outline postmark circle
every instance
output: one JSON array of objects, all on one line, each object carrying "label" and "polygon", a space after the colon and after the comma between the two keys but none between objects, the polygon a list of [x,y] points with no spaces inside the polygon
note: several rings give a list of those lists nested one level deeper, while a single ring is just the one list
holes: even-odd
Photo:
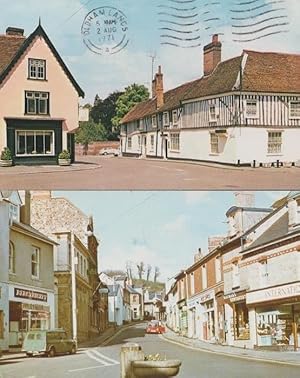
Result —
[{"label": "postmark circle", "polygon": [[126,15],[121,11],[116,8],[105,6],[94,9],[87,14],[83,22],[81,29],[81,33],[83,37],[83,41],[88,48],[94,53],[102,55],[112,55],[117,53],[124,49],[129,44],[128,33],[128,20]]}]

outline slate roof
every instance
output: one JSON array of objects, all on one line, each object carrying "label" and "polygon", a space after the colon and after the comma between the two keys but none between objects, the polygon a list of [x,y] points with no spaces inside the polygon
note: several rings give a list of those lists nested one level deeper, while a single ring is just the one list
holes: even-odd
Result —
[{"label": "slate roof", "polygon": [[[168,91],[164,93],[164,105],[158,109],[156,107],[156,98],[138,104],[122,119],[122,123],[128,123],[159,112],[175,109],[183,101],[230,92],[234,90],[241,90],[245,92],[291,93],[300,93],[300,55],[268,52],[260,52],[245,50],[242,55],[219,63],[211,75],[202,77],[198,79],[184,84]],[[242,82],[240,88],[234,88],[239,76],[244,54],[248,55],[245,68],[242,77]]]},{"label": "slate roof", "polygon": [[22,56],[27,49],[37,36],[41,36],[47,44],[63,70],[77,91],[80,97],[84,97],[84,93],[74,78],[52,43],[47,35],[45,31],[40,24],[28,38],[21,36],[0,35],[0,84],[1,84]]},{"label": "slate roof", "polygon": [[107,287],[109,291],[108,296],[117,296],[120,286],[119,284],[114,284],[116,285],[107,285]]},{"label": "slate roof", "polygon": [[45,235],[37,230],[31,226],[23,223],[14,221],[13,224],[16,228],[29,233],[38,238],[49,244],[56,245],[58,245],[58,243],[49,238]]}]

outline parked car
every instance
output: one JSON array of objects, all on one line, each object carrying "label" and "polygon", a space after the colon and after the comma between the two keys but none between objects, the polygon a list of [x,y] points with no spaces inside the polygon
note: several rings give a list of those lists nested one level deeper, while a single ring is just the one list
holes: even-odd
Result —
[{"label": "parked car", "polygon": [[161,334],[165,332],[165,328],[160,321],[156,320],[152,320],[152,321],[148,323],[146,330],[146,333],[151,334]]},{"label": "parked car", "polygon": [[119,156],[120,154],[120,150],[115,148],[107,147],[108,148],[104,148],[100,150],[99,154],[102,155],[110,155]]},{"label": "parked car", "polygon": [[64,354],[66,353],[75,354],[77,350],[76,346],[76,342],[72,339],[68,338],[66,332],[62,329],[57,329],[55,330],[41,330],[31,331],[26,334],[23,342],[22,351],[25,352],[28,357],[39,354],[43,354],[48,356],[53,357],[57,354]]}]

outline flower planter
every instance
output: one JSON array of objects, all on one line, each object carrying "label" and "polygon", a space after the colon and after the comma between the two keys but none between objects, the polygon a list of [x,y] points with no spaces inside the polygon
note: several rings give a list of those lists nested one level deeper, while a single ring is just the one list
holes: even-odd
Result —
[{"label": "flower planter", "polygon": [[263,167],[266,168],[271,168],[273,164],[274,163],[268,162],[267,163],[263,163]]},{"label": "flower planter", "polygon": [[291,168],[292,166],[292,162],[283,162],[283,167],[286,168]]},{"label": "flower planter", "polygon": [[60,166],[70,166],[71,164],[71,159],[58,159],[58,162]]},{"label": "flower planter", "polygon": [[12,160],[0,160],[0,167],[11,167],[13,163]]},{"label": "flower planter", "polygon": [[135,377],[140,378],[157,378],[172,377],[178,375],[181,364],[181,360],[166,360],[164,361],[132,361],[132,370]]}]

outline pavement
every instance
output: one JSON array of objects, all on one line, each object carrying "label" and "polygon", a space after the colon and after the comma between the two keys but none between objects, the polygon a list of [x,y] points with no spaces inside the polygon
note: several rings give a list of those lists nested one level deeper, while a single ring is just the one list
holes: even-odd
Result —
[{"label": "pavement", "polygon": [[267,362],[280,364],[287,365],[300,366],[300,351],[295,352],[289,351],[280,352],[274,351],[264,351],[240,348],[231,346],[221,345],[216,344],[195,339],[191,339],[184,336],[181,336],[166,327],[166,332],[162,336],[164,339],[175,344],[190,348],[194,350],[198,350],[203,352],[212,353],[220,355],[234,357],[244,359]]}]

